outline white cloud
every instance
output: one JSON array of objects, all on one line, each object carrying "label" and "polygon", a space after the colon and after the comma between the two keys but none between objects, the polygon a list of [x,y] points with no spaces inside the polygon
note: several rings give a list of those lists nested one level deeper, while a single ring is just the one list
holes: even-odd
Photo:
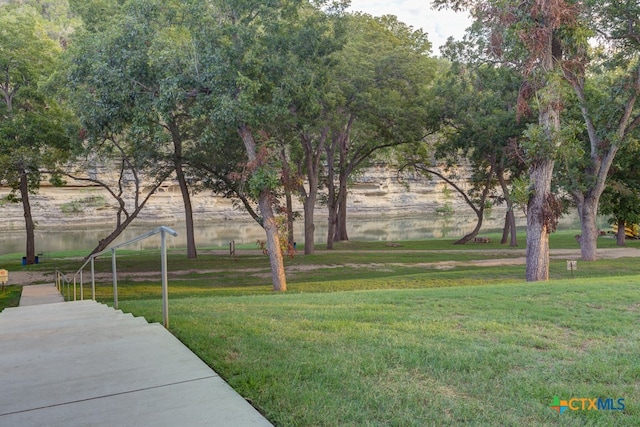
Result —
[{"label": "white cloud", "polygon": [[397,16],[399,20],[416,28],[421,28],[426,32],[433,46],[433,52],[437,54],[440,46],[444,45],[448,37],[452,36],[456,39],[461,39],[466,29],[472,23],[467,13],[457,13],[449,10],[439,11],[432,9],[430,0],[392,0],[382,1],[360,0],[352,0],[350,10],[364,12],[374,16],[379,16],[389,14]]}]

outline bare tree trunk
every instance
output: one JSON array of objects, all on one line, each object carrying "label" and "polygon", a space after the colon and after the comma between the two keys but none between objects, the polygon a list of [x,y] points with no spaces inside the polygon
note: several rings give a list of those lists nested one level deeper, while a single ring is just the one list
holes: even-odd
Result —
[{"label": "bare tree trunk", "polygon": [[20,190],[24,213],[26,234],[26,264],[28,265],[35,264],[35,225],[33,219],[30,205],[28,180],[27,171],[23,169],[19,169],[20,179]]},{"label": "bare tree trunk", "polygon": [[347,178],[341,174],[337,200],[337,210],[335,232],[335,241],[349,241],[347,230],[347,197],[348,193],[347,182]]},{"label": "bare tree trunk", "polygon": [[327,201],[328,214],[327,249],[330,250],[334,248],[334,244],[335,230],[337,218],[337,204],[335,184],[335,167],[334,163],[335,157],[335,151],[338,137],[334,136],[332,144],[326,148],[327,160],[327,180],[328,202]]},{"label": "bare tree trunk", "polygon": [[197,250],[195,241],[195,237],[192,204],[190,198],[189,190],[183,170],[182,165],[176,161],[175,170],[178,182],[181,190],[184,207],[187,244],[187,257],[190,259],[197,259]]},{"label": "bare tree trunk", "polygon": [[315,194],[310,194],[303,200],[304,216],[304,226],[305,244],[305,248],[304,252],[306,256],[315,253],[315,233],[314,214],[316,199],[317,189]]},{"label": "bare tree trunk", "polygon": [[288,246],[293,247],[295,243],[294,230],[294,217],[292,195],[290,189],[285,189],[285,196],[287,224],[287,234]]},{"label": "bare tree trunk", "polygon": [[[275,291],[286,291],[287,287],[284,269],[284,262],[281,250],[280,241],[278,233],[278,227],[272,207],[273,197],[269,188],[265,188],[260,192],[258,202],[262,217],[262,225],[266,233],[267,241],[267,247],[271,266],[273,289]],[[255,163],[259,160],[257,157],[257,144],[250,129],[247,125],[242,125],[238,128],[238,132],[245,146],[249,163]]]},{"label": "bare tree trunk", "polygon": [[321,161],[322,155],[325,150],[327,137],[330,129],[327,125],[322,131],[318,138],[316,146],[313,145],[312,137],[306,134],[301,134],[301,140],[304,151],[304,160],[306,171],[306,175],[309,188],[308,193],[301,183],[299,191],[303,199],[305,232],[305,255],[309,255],[315,253],[315,230],[314,215],[318,192],[320,176]]},{"label": "bare tree trunk", "polygon": [[286,211],[287,241],[290,248],[294,247],[295,240],[294,235],[294,217],[292,197],[292,191],[293,183],[292,176],[288,156],[285,148],[283,147],[280,154],[283,166],[282,167],[282,173],[284,184]]},{"label": "bare tree trunk", "polygon": [[501,242],[502,245],[506,244],[509,239],[510,229],[510,222],[511,218],[508,210],[505,215],[505,219],[503,229],[502,235]]},{"label": "bare tree trunk", "polygon": [[548,226],[548,203],[550,196],[551,179],[554,166],[554,160],[546,160],[538,162],[530,168],[530,177],[533,188],[533,194],[530,198],[527,209],[526,281],[543,281],[548,280],[549,274],[549,234],[551,231]]},{"label": "bare tree trunk", "polygon": [[262,191],[259,197],[259,205],[263,218],[263,228],[265,229],[267,240],[268,255],[270,260],[273,289],[275,291],[287,291],[286,279],[284,269],[284,263],[278,231],[278,225],[276,221],[272,206],[272,196],[269,189]]},{"label": "bare tree trunk", "polygon": [[[554,159],[540,154],[538,158],[534,158],[529,170],[532,192],[528,202],[527,213],[526,281],[546,281],[549,277],[549,234],[554,230],[557,220],[555,208],[556,199],[551,193],[551,184],[554,167]],[[540,153],[553,152],[557,149],[560,126],[561,90],[557,87],[558,83],[548,80],[542,89],[538,91],[538,98],[545,101],[540,105],[539,116],[539,125],[545,138],[537,142]],[[540,53],[539,64],[539,70],[550,75],[556,70],[558,61],[562,59],[561,44],[554,39],[553,31],[549,31],[548,38],[544,43],[545,51]]]},{"label": "bare tree trunk", "polygon": [[114,230],[106,237],[98,242],[98,244],[91,252],[87,258],[87,260],[90,256],[101,252],[108,248],[111,243],[118,238],[123,231],[133,222],[142,208],[141,206],[140,209],[137,209],[122,222],[118,221],[118,223]]},{"label": "bare tree trunk", "polygon": [[625,246],[626,244],[626,234],[625,225],[626,225],[624,220],[618,220],[617,226],[618,226],[617,232],[616,234],[617,246]]},{"label": "bare tree trunk", "polygon": [[581,259],[585,261],[595,261],[597,258],[597,246],[598,232],[596,224],[597,202],[590,193],[586,196],[582,205],[579,209],[581,224],[581,240],[580,244],[581,248]]},{"label": "bare tree trunk", "polygon": [[173,117],[169,120],[169,128],[171,133],[174,146],[174,157],[173,162],[178,183],[180,188],[183,201],[185,216],[186,235],[187,245],[187,255],[189,259],[197,259],[197,250],[195,240],[192,205],[189,192],[188,184],[187,184],[183,168],[183,150],[182,137],[179,125]]},{"label": "bare tree trunk", "polygon": [[510,234],[510,247],[517,247],[517,233],[513,202],[510,192],[505,180],[503,170],[502,169],[496,173],[503,192],[503,196],[507,204],[507,211],[505,217],[505,223],[501,244],[506,244]]}]

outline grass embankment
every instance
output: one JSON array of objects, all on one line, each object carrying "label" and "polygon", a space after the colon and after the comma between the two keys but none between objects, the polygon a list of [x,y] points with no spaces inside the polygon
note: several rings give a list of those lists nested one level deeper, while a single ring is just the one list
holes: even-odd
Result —
[{"label": "grass embankment", "polygon": [[[198,297],[171,301],[171,330],[243,395],[256,404],[277,425],[395,425],[399,426],[416,425],[637,425],[640,421],[640,328],[640,290],[635,277],[622,278],[453,288],[223,297]],[[550,409],[554,395],[563,398],[625,398],[625,411],[569,411],[559,415]],[[123,309],[160,321],[159,301],[123,301]]]},{"label": "grass embankment", "polygon": [[6,308],[10,307],[14,307],[18,306],[20,299],[22,291],[22,286],[3,286],[0,290],[0,312]]},{"label": "grass embankment", "polygon": [[[492,243],[454,248],[449,242],[402,242],[400,247],[388,247],[383,243],[350,243],[333,252],[287,259],[289,294],[272,294],[267,257],[250,255],[233,258],[202,253],[196,262],[177,254],[170,254],[170,330],[279,426],[386,425],[568,425],[640,425],[640,287],[637,280],[640,266],[634,259],[605,259],[592,263],[580,263],[572,281],[564,259],[551,262],[551,275],[556,279],[548,283],[523,284],[524,266],[469,267],[461,264],[438,266],[434,262],[519,257],[522,253]],[[120,307],[153,321],[162,321],[157,252],[119,258]],[[624,398],[625,411],[566,411],[562,416],[550,408],[554,398]],[[572,233],[552,237],[552,248],[578,248]],[[100,298],[109,303],[111,297],[110,278],[97,285]],[[98,271],[108,272],[111,262],[108,256],[97,263]],[[599,247],[615,246],[603,238]],[[499,255],[485,249],[500,249]],[[481,248],[483,254],[468,251]]]}]

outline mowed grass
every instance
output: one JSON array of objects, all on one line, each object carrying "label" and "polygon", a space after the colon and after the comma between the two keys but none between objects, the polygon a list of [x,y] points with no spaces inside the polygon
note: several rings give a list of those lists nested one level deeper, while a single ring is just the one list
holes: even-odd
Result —
[{"label": "mowed grass", "polygon": [[6,308],[11,307],[17,307],[19,303],[22,291],[22,286],[17,286],[12,285],[8,286],[2,286],[0,289],[0,312]]},{"label": "mowed grass", "polygon": [[[491,244],[452,246],[452,240],[401,242],[389,247],[385,242],[353,242],[339,245],[335,250],[286,260],[288,293],[272,293],[267,256],[246,253],[234,258],[202,249],[197,260],[187,260],[181,250],[169,253],[170,330],[278,426],[361,426],[520,425],[615,426],[640,425],[640,307],[639,264],[636,258],[604,259],[590,263],[580,262],[572,280],[564,259],[551,260],[551,282],[524,284],[524,265],[474,266],[469,261],[522,257],[524,235],[516,249],[498,245],[499,236],[491,236]],[[153,321],[162,322],[162,309],[158,251],[118,255],[120,308]],[[550,409],[554,398],[625,398],[625,411],[568,411],[561,415]],[[104,276],[97,283],[98,300],[112,304],[110,256],[100,257],[95,269]],[[551,248],[579,249],[572,232],[552,234]],[[54,266],[68,272],[76,271],[80,261],[59,259]],[[614,239],[600,239],[599,248],[615,247]],[[54,263],[45,263],[30,268],[48,272]],[[85,272],[85,296],[89,295],[88,268]],[[629,247],[638,247],[640,242],[628,242]]]},{"label": "mowed grass", "polygon": [[[170,330],[278,426],[378,425],[382,426],[477,425],[520,426],[524,425],[611,426],[640,424],[640,289],[635,276],[609,279],[571,280],[529,284],[509,284],[433,289],[411,289],[298,294],[183,298],[170,301]],[[560,415],[549,408],[554,398],[625,398],[625,411],[569,411]],[[160,301],[122,301],[121,308],[160,322]]]}]

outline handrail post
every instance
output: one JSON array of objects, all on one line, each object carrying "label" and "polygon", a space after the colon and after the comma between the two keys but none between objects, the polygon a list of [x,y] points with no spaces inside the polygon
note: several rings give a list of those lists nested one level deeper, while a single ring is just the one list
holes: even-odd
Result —
[{"label": "handrail post", "polygon": [[92,300],[96,301],[95,300],[95,272],[94,259],[95,259],[92,255],[91,260],[91,278],[92,288],[91,286],[92,292]]},{"label": "handrail post", "polygon": [[113,282],[114,304],[114,309],[118,309],[118,302],[117,281],[116,259],[116,250],[117,249],[113,248],[111,249],[112,253],[112,272]]},{"label": "handrail post", "polygon": [[81,269],[80,274],[80,298],[82,302],[84,300],[83,291],[83,273]]},{"label": "handrail post", "polygon": [[76,301],[76,294],[77,296],[76,287],[76,279],[74,275],[73,282],[73,300]]},{"label": "handrail post", "polygon": [[59,282],[59,273],[56,269],[55,278],[56,289],[59,291],[60,291]]},{"label": "handrail post", "polygon": [[161,229],[161,264],[162,284],[163,306],[163,317],[164,327],[168,329],[169,325],[168,312],[168,288],[167,265],[166,242],[166,234],[164,229]]}]

